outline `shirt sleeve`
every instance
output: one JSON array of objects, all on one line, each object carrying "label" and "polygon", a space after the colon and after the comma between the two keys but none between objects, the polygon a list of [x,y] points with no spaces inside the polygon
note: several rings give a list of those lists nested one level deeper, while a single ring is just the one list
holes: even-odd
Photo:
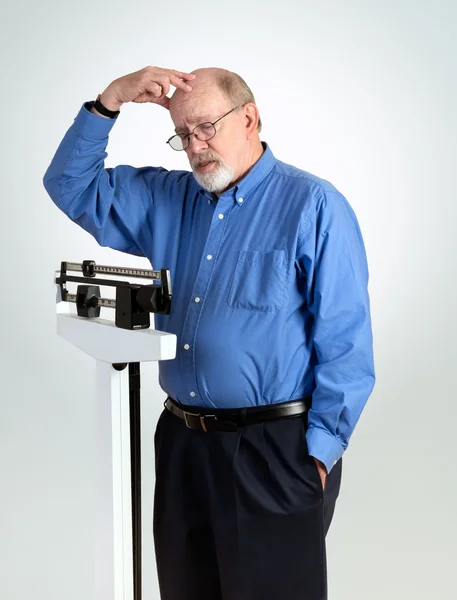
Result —
[{"label": "shirt sleeve", "polygon": [[107,246],[126,253],[143,256],[151,245],[153,222],[153,180],[159,173],[167,171],[160,167],[148,167],[136,168],[129,165],[120,165],[113,168],[105,168],[104,163],[107,156],[106,149],[109,134],[117,119],[107,119],[90,112],[91,102],[87,102],[81,108],[73,123],[64,136],[43,178],[44,187],[55,204],[61,210],[73,221],[93,236],[101,246]]},{"label": "shirt sleeve", "polygon": [[313,317],[313,327],[312,331],[315,383],[306,437],[310,455],[322,461],[329,472],[338,459],[343,455],[357,422],[374,386],[375,378],[372,334],[368,285],[369,274],[364,243],[357,219],[347,200],[339,192],[319,190],[312,210],[304,218],[298,243],[298,262],[306,279],[306,295],[307,307]]}]

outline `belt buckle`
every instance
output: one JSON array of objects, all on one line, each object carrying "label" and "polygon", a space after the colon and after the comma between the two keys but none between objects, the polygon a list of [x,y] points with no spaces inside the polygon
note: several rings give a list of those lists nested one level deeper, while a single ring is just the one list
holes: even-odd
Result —
[{"label": "belt buckle", "polygon": [[194,414],[196,413],[191,413],[183,410],[184,418],[186,427],[192,429],[191,424],[190,426],[188,418],[191,417],[198,417],[199,415]]},{"label": "belt buckle", "polygon": [[203,415],[199,413],[198,414],[185,411],[183,411],[184,415],[184,418],[186,426],[191,429],[195,429],[189,424],[189,416],[192,417],[199,419],[200,425],[202,431],[206,432],[208,431],[205,423],[205,419],[209,417],[216,419],[216,415]]}]

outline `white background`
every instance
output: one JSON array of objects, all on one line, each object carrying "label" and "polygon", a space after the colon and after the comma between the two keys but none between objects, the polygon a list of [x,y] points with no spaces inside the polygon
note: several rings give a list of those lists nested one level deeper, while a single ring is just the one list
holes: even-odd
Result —
[{"label": "white background", "polygon": [[[456,4],[442,0],[324,1],[179,2],[48,0],[6,3],[1,20],[2,186],[1,209],[0,516],[0,597],[4,600],[79,600],[93,597],[93,545],[95,372],[93,361],[56,336],[53,276],[61,261],[92,259],[100,264],[148,266],[147,261],[101,247],[53,206],[42,185],[42,177],[59,143],[84,101],[94,99],[113,79],[151,65],[187,70],[216,65],[239,72],[253,89],[264,124],[262,135],[278,158],[331,181],[350,201],[362,226],[369,262],[377,383],[345,455],[342,490],[328,540],[330,600],[455,600],[456,517],[457,485],[455,468],[456,378],[456,205],[454,176],[456,152]],[[109,139],[107,166],[125,164],[188,168],[185,157],[164,145],[174,127],[166,110],[156,105],[125,105]],[[152,539],[153,433],[164,395],[158,386],[156,366],[143,366],[144,600],[158,598]]]}]

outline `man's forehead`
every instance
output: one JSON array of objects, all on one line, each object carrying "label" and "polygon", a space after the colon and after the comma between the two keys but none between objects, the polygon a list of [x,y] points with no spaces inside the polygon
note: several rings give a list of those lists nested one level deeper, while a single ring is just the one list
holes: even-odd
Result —
[{"label": "man's forehead", "polygon": [[227,104],[227,99],[220,89],[214,85],[213,82],[200,82],[193,92],[186,93],[178,89],[173,95],[171,102],[171,110],[176,127],[174,131],[185,131],[201,123],[214,121],[231,107],[226,109]]},{"label": "man's forehead", "polygon": [[206,122],[211,122],[218,118],[219,114],[223,114],[220,111],[207,109],[209,110],[195,112],[180,118],[175,128],[175,132],[187,130],[190,125],[197,125]]}]

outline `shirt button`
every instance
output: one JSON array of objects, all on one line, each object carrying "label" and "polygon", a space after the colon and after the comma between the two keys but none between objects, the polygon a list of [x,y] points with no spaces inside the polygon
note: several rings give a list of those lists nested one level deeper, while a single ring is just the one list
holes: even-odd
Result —
[{"label": "shirt button", "polygon": [[206,259],[207,257],[207,260],[211,260],[212,259],[212,255],[207,255]]},{"label": "shirt button", "polygon": [[189,344],[185,344],[184,347],[185,350],[188,350],[190,348]]},{"label": "shirt button", "polygon": [[243,203],[244,199],[242,198],[240,198],[238,199],[239,203]]},{"label": "shirt button", "polygon": [[196,297],[195,300],[196,303],[200,302],[200,298],[198,297]]},{"label": "shirt button", "polygon": [[193,392],[190,392],[190,396],[194,397],[195,396],[195,392],[191,391]]},{"label": "shirt button", "polygon": [[222,220],[224,217],[224,216],[222,213],[218,215],[218,218]]}]

